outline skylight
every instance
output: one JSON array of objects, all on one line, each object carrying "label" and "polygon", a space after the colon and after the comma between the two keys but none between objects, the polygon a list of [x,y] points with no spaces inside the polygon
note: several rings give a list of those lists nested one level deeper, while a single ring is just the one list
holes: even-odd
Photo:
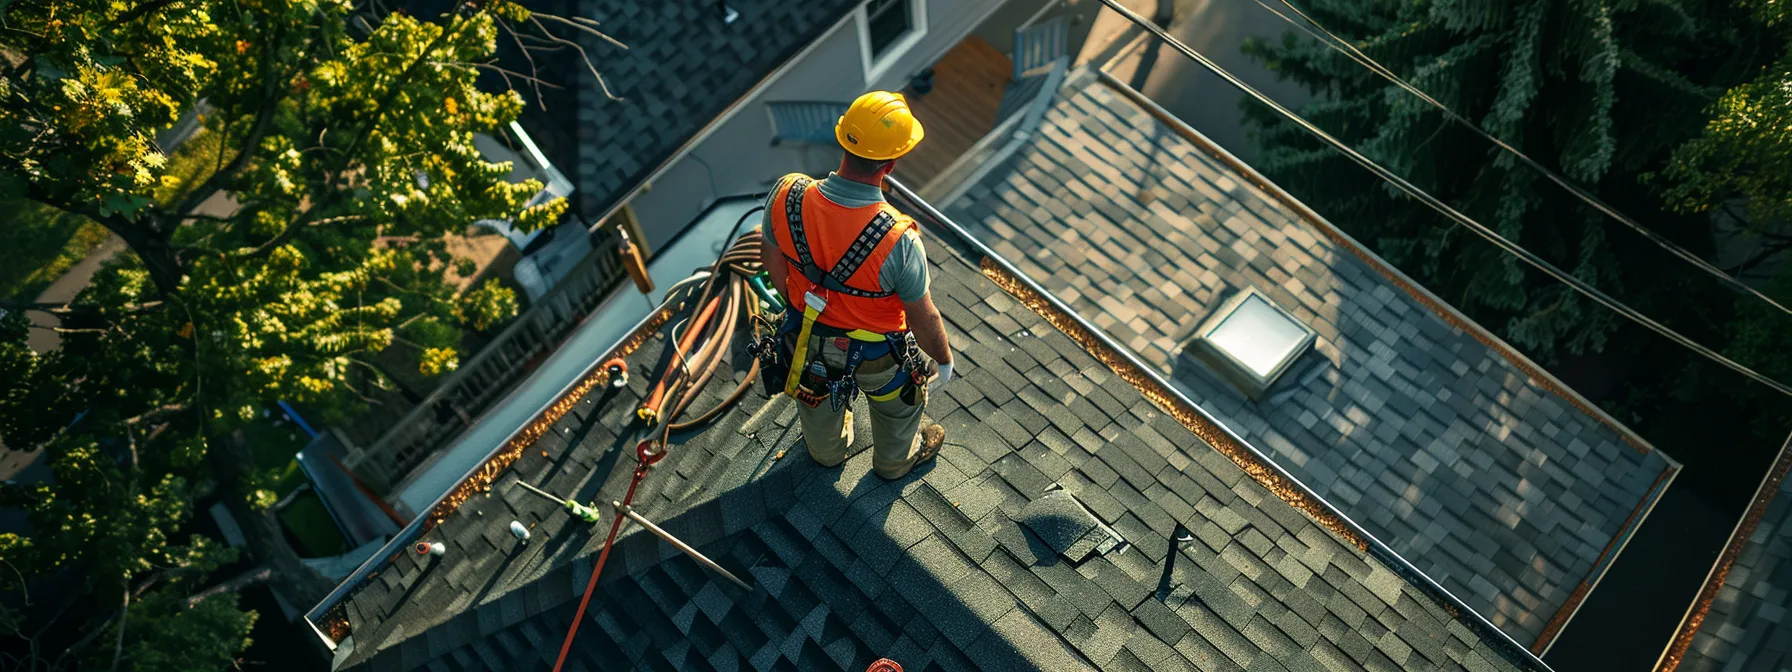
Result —
[{"label": "skylight", "polygon": [[1253,399],[1260,397],[1274,382],[1315,340],[1314,332],[1265,296],[1252,289],[1246,289],[1227,300],[1206,321],[1196,333],[1195,352]]}]

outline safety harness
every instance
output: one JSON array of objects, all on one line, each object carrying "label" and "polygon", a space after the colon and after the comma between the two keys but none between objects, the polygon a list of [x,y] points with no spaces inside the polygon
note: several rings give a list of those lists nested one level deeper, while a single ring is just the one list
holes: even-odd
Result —
[{"label": "safety harness", "polygon": [[[903,368],[884,388],[865,392],[871,400],[884,401],[895,398],[909,388],[913,372],[919,370],[920,354],[911,333],[904,331],[877,333],[862,329],[844,330],[816,323],[826,309],[827,301],[813,291],[805,293],[803,312],[787,311],[775,337],[767,336],[752,348],[760,359],[768,395],[773,393],[774,380],[783,383],[781,391],[814,408],[827,397],[836,413],[852,401],[860,391],[854,374],[863,360],[892,355]],[[886,298],[895,292],[866,290],[846,284],[897,223],[894,217],[883,211],[873,216],[832,269],[823,269],[814,262],[803,225],[802,204],[812,179],[800,176],[793,180],[783,202],[795,258],[785,257],[815,288],[861,298]],[[809,343],[813,336],[848,339],[845,367],[833,371],[820,356],[810,361]],[[781,343],[794,331],[796,335],[788,361],[783,358]]]}]

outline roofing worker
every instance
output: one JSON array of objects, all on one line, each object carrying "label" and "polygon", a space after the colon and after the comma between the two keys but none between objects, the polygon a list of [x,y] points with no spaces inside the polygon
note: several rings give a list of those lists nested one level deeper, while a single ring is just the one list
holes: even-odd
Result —
[{"label": "roofing worker", "polygon": [[900,94],[876,91],[858,97],[836,124],[836,138],[845,150],[839,169],[819,182],[797,173],[780,178],[767,200],[761,256],[775,286],[790,301],[775,343],[765,341],[759,349],[766,386],[797,398],[798,414],[809,455],[824,467],[842,464],[853,441],[851,402],[863,390],[871,417],[874,471],[883,478],[896,479],[938,454],[945,435],[939,424],[920,427],[930,385],[934,394],[952,378],[952,355],[942,319],[930,296],[927,262],[916,223],[886,202],[880,187],[898,159],[922,141],[923,129]]}]

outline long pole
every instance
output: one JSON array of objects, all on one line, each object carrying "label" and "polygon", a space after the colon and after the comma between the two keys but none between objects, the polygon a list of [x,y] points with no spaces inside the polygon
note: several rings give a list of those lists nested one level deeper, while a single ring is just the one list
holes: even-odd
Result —
[{"label": "long pole", "polygon": [[700,552],[664,530],[620,502],[613,502],[614,506],[625,516],[699,562],[745,590],[752,591],[751,586]]}]

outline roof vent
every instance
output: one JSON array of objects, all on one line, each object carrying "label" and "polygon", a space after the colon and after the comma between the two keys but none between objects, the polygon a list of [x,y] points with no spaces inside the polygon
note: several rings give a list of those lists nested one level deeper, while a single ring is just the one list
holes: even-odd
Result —
[{"label": "roof vent", "polygon": [[1106,553],[1120,544],[1123,538],[1094,516],[1069,492],[1058,490],[1048,493],[1028,503],[1022,510],[1018,521],[1029,529],[1057,553],[1072,563],[1079,562],[1094,554]]},{"label": "roof vent", "polygon": [[1258,291],[1246,288],[1225,301],[1198,329],[1193,344],[1193,351],[1253,400],[1259,399],[1299,356],[1310,349],[1316,337],[1315,332]]}]

